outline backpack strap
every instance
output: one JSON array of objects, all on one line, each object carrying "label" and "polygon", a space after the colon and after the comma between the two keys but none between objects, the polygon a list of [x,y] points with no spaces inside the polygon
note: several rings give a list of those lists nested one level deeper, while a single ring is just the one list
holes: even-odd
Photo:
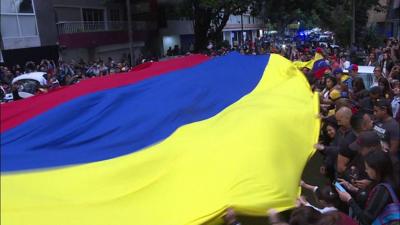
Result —
[{"label": "backpack strap", "polygon": [[389,192],[393,201],[393,203],[399,203],[399,201],[395,193],[394,192],[394,191],[390,184],[386,183],[381,183],[378,185],[381,185],[385,187]]}]

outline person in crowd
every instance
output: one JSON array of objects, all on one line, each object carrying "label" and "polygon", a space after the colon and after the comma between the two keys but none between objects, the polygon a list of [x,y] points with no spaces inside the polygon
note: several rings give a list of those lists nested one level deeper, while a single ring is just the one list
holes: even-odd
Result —
[{"label": "person in crowd", "polygon": [[171,46],[170,46],[167,51],[167,56],[173,56],[173,51]]},{"label": "person in crowd", "polygon": [[392,68],[392,69],[388,77],[389,82],[390,81],[394,81],[395,80],[400,81],[400,63],[396,63]]},{"label": "person in crowd", "polygon": [[[374,128],[377,133],[381,139],[382,146],[385,151],[389,152],[392,160],[393,167],[395,174],[400,174],[400,153],[399,149],[400,129],[399,123],[395,120],[392,116],[391,102],[386,99],[380,99],[376,103],[374,107],[374,113],[376,118],[376,122]],[[395,180],[399,182],[400,178],[398,175]]]},{"label": "person in crowd", "polygon": [[384,145],[384,149],[390,152],[393,160],[397,163],[398,161],[398,154],[400,134],[400,130],[398,122],[394,119],[393,119],[392,115],[391,102],[386,99],[378,99],[374,105],[374,113],[376,120],[375,124],[374,129],[380,137]]},{"label": "person in crowd", "polygon": [[273,209],[268,210],[268,212],[267,212],[270,224],[277,225],[312,225],[317,224],[317,223],[320,219],[322,215],[320,212],[311,207],[305,206],[300,206],[296,208],[295,208],[291,214],[290,216],[289,223],[284,222],[280,217],[277,211]]},{"label": "person in crowd", "polygon": [[381,63],[380,62],[381,69],[382,67],[382,72],[384,77],[388,77],[389,74],[394,64],[391,58],[391,54],[390,50],[386,50],[383,55],[383,59]]},{"label": "person in crowd", "polygon": [[320,172],[322,175],[326,175],[329,179],[333,181],[334,180],[335,172],[335,164],[337,156],[339,149],[339,137],[337,134],[337,130],[338,128],[335,122],[325,122],[323,127],[324,135],[326,138],[325,142],[323,143],[316,144],[315,147],[319,152],[323,154],[324,157],[322,166],[320,168]]},{"label": "person in crowd", "polygon": [[389,154],[382,151],[370,151],[364,159],[365,161],[365,170],[368,175],[370,179],[374,180],[375,185],[370,192],[368,199],[364,208],[360,207],[354,199],[351,194],[346,191],[341,191],[337,189],[339,196],[341,200],[349,205],[358,221],[363,225],[369,225],[373,223],[384,211],[385,207],[394,201],[393,197],[391,193],[396,193],[398,187],[393,178],[393,170],[392,165]]},{"label": "person in crowd", "polygon": [[353,80],[353,85],[352,83],[353,88],[353,92],[350,93],[350,98],[355,101],[357,101],[364,98],[368,96],[368,92],[365,87],[363,80],[361,77],[355,77]]},{"label": "person in crowd", "polygon": [[316,224],[317,225],[358,225],[358,223],[352,219],[352,218],[345,214],[339,211],[334,211],[322,215],[320,219]]},{"label": "person in crowd", "polygon": [[382,93],[384,98],[387,99],[391,100],[393,97],[393,92],[390,86],[388,79],[387,79],[383,77],[380,77],[378,81],[378,85],[381,89],[383,93]]},{"label": "person in crowd", "polygon": [[348,70],[343,70],[343,72],[341,76],[340,77],[339,83],[340,87],[341,94],[343,97],[347,97],[349,96],[349,92],[352,92],[353,88],[352,85],[353,79],[349,74]]},{"label": "person in crowd", "polygon": [[364,158],[369,152],[374,151],[382,151],[382,148],[379,137],[375,132],[371,130],[360,132],[355,142],[349,145],[349,149],[353,152],[354,156],[352,164],[346,178],[338,178],[338,181],[345,185],[347,189],[353,192],[358,194],[359,200],[361,199],[361,202],[365,201],[365,192],[371,184],[371,180],[368,175],[365,171],[365,163]]},{"label": "person in crowd", "polygon": [[374,66],[374,67],[378,65],[379,64],[376,58],[376,56],[374,52],[372,52],[368,55],[370,56],[366,59],[365,64],[367,66]]},{"label": "person in crowd", "polygon": [[380,85],[378,84],[378,80],[383,77],[382,70],[381,66],[377,66],[375,67],[373,72],[374,72],[373,82],[371,87],[372,87]]},{"label": "person in crowd", "polygon": [[364,190],[369,186],[370,182],[367,175],[364,171],[364,167],[363,156],[353,148],[354,144],[360,141],[364,134],[364,132],[372,131],[373,123],[369,114],[361,112],[351,116],[350,122],[352,129],[357,139],[353,141],[347,146],[343,146],[340,150],[340,159],[338,156],[338,165],[341,161],[346,163],[345,168],[341,173],[339,177],[349,181],[354,185]]},{"label": "person in crowd", "polygon": [[180,49],[178,45],[175,45],[173,51],[172,52],[173,56],[177,56],[181,54]]},{"label": "person in crowd", "polygon": [[322,91],[321,93],[322,97],[321,102],[325,104],[331,104],[333,103],[332,100],[329,99],[329,95],[334,88],[336,87],[337,83],[336,78],[332,76],[329,76],[325,78],[325,87]]},{"label": "person in crowd", "polygon": [[394,81],[392,87],[393,85],[393,95],[394,93],[393,99],[391,103],[392,111],[394,120],[395,119],[399,124],[400,122],[400,81]]},{"label": "person in crowd", "polygon": [[374,105],[375,103],[378,99],[383,97],[382,90],[379,86],[373,86],[369,91],[369,96],[366,97],[360,100],[358,103],[359,108],[364,111],[369,112],[372,114],[374,109]]},{"label": "person in crowd", "polygon": [[356,136],[352,129],[351,130],[351,125],[350,120],[351,122],[352,113],[351,109],[347,107],[342,107],[336,112],[335,117],[340,128],[338,134],[341,135],[341,139],[342,139],[339,143],[339,152],[337,160],[337,166],[336,166],[338,174],[344,173],[349,163],[353,156],[353,154],[349,154],[348,147],[350,144],[356,140]]},{"label": "person in crowd", "polygon": [[234,212],[233,208],[228,208],[226,211],[226,213],[224,217],[223,218],[224,221],[226,225],[241,225],[241,224],[237,219],[235,211]]},{"label": "person in crowd", "polygon": [[313,208],[323,214],[328,213],[334,211],[339,211],[336,207],[338,204],[339,199],[336,190],[331,187],[330,185],[326,185],[322,187],[315,186],[308,184],[303,181],[301,181],[301,187],[308,190],[313,192],[317,200],[317,202],[324,208],[319,208],[311,204],[303,197],[301,197],[298,199],[301,205],[308,206]]},{"label": "person in crowd", "polygon": [[351,64],[349,68],[348,67],[349,74],[354,81],[354,78],[358,76],[358,65],[356,64]]}]

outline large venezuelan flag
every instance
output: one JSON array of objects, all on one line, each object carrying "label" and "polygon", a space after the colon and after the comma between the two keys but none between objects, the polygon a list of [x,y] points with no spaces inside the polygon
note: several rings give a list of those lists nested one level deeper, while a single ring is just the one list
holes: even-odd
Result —
[{"label": "large venezuelan flag", "polygon": [[1,106],[1,225],[61,225],[88,224],[105,225],[116,224],[169,225],[215,223],[227,207],[234,207],[239,213],[253,215],[265,215],[267,209],[274,208],[285,210],[293,207],[299,192],[300,177],[306,162],[314,152],[313,145],[317,140],[319,128],[318,111],[318,95],[312,93],[306,80],[291,62],[278,55],[262,56],[243,56],[236,53],[211,59],[204,56],[190,56],[147,65],[139,70],[126,74],[92,79],[54,92]]}]

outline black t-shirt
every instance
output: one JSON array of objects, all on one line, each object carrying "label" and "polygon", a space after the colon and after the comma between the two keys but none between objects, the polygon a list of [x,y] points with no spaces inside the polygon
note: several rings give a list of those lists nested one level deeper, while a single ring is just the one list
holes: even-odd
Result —
[{"label": "black t-shirt", "polygon": [[356,141],[357,137],[353,131],[348,131],[341,142],[339,148],[339,153],[350,160],[347,166],[346,170],[343,175],[343,178],[349,181],[350,182],[354,180],[357,180],[368,179],[368,176],[365,171],[364,159],[363,158],[358,152],[350,149],[349,145]]},{"label": "black t-shirt", "polygon": [[393,140],[399,140],[400,138],[400,131],[399,125],[395,119],[391,118],[390,119],[386,121],[380,122],[375,123],[374,128],[375,132],[376,132],[383,142],[386,142],[390,147],[390,141]]},{"label": "black t-shirt", "polygon": [[344,135],[343,139],[341,141],[340,139],[339,148],[339,153],[343,156],[350,159],[351,160],[356,156],[357,152],[350,149],[349,150],[349,145],[353,143],[357,138],[354,132],[352,131],[347,131]]}]

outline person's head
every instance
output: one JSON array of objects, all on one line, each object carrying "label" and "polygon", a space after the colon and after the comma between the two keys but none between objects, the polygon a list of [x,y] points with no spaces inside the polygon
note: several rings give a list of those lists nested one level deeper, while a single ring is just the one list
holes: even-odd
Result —
[{"label": "person's head", "polygon": [[334,102],[335,106],[335,110],[336,112],[343,107],[346,107],[351,108],[352,106],[352,105],[351,101],[347,98],[340,98],[338,99]]},{"label": "person's head", "polygon": [[352,64],[349,69],[349,74],[353,77],[355,77],[358,73],[358,65],[356,64]]},{"label": "person's head", "polygon": [[336,68],[338,69],[333,70],[332,74],[334,75],[332,76],[335,76],[337,80],[341,80],[340,79],[342,75],[343,71],[341,68]]},{"label": "person's head", "polygon": [[400,75],[400,64],[398,63],[392,67],[391,72],[391,78],[394,79],[398,79],[398,78]]},{"label": "person's head", "polygon": [[376,79],[378,79],[383,76],[382,74],[382,70],[381,66],[377,66],[375,67],[373,73],[374,71],[374,77],[375,75]]},{"label": "person's head", "polygon": [[385,51],[383,55],[384,60],[390,59],[390,51]]},{"label": "person's head", "polygon": [[337,211],[333,211],[326,213],[322,214],[320,219],[316,225],[349,225],[358,224],[345,214],[341,212]]},{"label": "person's head", "polygon": [[371,131],[364,131],[360,133],[355,141],[349,145],[349,149],[350,149],[359,153],[363,156],[366,156],[369,152],[374,151],[382,151],[381,145],[379,137],[375,131],[369,130]]},{"label": "person's head", "polygon": [[335,189],[334,189],[329,185],[327,185],[320,188],[319,187],[315,193],[318,200],[321,204],[322,205],[326,207],[330,206],[334,206],[338,205],[339,201],[339,197],[338,194]]},{"label": "person's head", "polygon": [[321,216],[321,213],[314,209],[314,208],[306,206],[301,206],[297,208],[292,211],[289,222],[290,225],[311,225],[317,223]]},{"label": "person's head", "polygon": [[350,128],[351,126],[350,122],[352,114],[352,112],[350,108],[346,107],[342,107],[336,112],[335,117],[337,121],[338,125],[346,128]]},{"label": "person's head", "polygon": [[383,120],[391,116],[392,116],[391,102],[389,100],[385,99],[378,99],[374,104],[374,114],[377,119],[382,121]]},{"label": "person's head", "polygon": [[382,90],[381,87],[377,86],[372,87],[369,91],[369,95],[372,101],[375,101],[383,96],[382,94]]},{"label": "person's head", "polygon": [[325,130],[326,131],[326,135],[331,139],[335,138],[337,129],[338,129],[337,125],[333,123],[327,123]]},{"label": "person's head", "polygon": [[353,86],[354,92],[358,92],[362,90],[365,90],[365,86],[362,78],[360,77],[355,77],[353,80]]},{"label": "person's head", "polygon": [[375,59],[375,55],[372,51],[369,55],[369,59],[372,61],[376,60]]},{"label": "person's head", "polygon": [[332,76],[328,76],[325,81],[326,85],[326,86],[329,90],[331,89],[335,86],[337,82],[336,83],[336,78]]},{"label": "person's head", "polygon": [[379,88],[380,86],[383,92],[384,93],[388,92],[390,90],[390,86],[389,82],[386,78],[382,77],[378,79],[378,82]]},{"label": "person's head", "polygon": [[373,126],[373,120],[372,120],[370,115],[364,112],[360,112],[356,114],[351,116],[351,118],[350,123],[352,128],[356,133],[360,133],[360,132],[372,130]]},{"label": "person's head", "polygon": [[36,66],[34,62],[30,61],[25,64],[25,68],[26,72],[32,72],[36,70]]},{"label": "person's head", "polygon": [[382,151],[371,151],[366,155],[364,159],[365,165],[365,170],[369,177],[371,179],[378,182],[387,181],[392,179],[393,177],[393,170],[391,158],[390,159],[389,153]]}]

